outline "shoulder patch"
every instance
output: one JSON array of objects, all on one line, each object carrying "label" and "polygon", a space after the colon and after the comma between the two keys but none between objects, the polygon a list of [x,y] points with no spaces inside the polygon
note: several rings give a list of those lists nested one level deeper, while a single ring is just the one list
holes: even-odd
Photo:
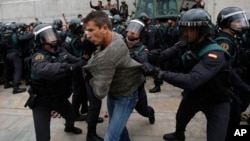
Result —
[{"label": "shoulder patch", "polygon": [[218,56],[215,54],[210,53],[209,52],[208,57],[212,58],[217,59]]},{"label": "shoulder patch", "polygon": [[37,55],[36,53],[35,60],[43,60],[44,59],[44,55],[39,53]]},{"label": "shoulder patch", "polygon": [[228,51],[229,49],[229,44],[224,42],[225,43],[221,43],[220,46],[226,50]]}]

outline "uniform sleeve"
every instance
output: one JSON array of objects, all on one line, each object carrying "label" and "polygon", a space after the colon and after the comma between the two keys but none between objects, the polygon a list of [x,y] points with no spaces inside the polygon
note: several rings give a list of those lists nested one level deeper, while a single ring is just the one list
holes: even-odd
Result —
[{"label": "uniform sleeve", "polygon": [[214,76],[226,65],[227,65],[227,62],[224,55],[224,52],[218,52],[213,51],[215,52],[211,52],[203,56],[201,60],[196,64],[190,72],[185,74],[183,73],[178,73],[166,71],[163,71],[160,76],[163,80],[171,84],[180,88],[189,90],[193,90],[200,86],[209,80]]},{"label": "uniform sleeve", "polygon": [[164,50],[160,53],[160,59],[161,61],[165,61],[175,57],[177,54],[178,56],[178,46],[173,46]]},{"label": "uniform sleeve", "polygon": [[19,41],[20,40],[21,41],[28,40],[32,39],[34,36],[34,34],[33,33],[29,33],[25,35],[18,34],[17,36]]},{"label": "uniform sleeve", "polygon": [[32,56],[31,66],[32,72],[33,73],[44,79],[49,80],[55,80],[63,77],[67,75],[65,67],[65,64],[60,62],[51,63],[47,60],[46,59],[44,54],[40,53],[37,53]]},{"label": "uniform sleeve", "polygon": [[225,40],[221,39],[216,41],[218,42],[217,43],[223,48],[230,53],[231,57],[232,56],[235,54],[234,45],[233,46],[232,42],[229,41],[224,39]]},{"label": "uniform sleeve", "polygon": [[71,64],[73,64],[79,61],[80,61],[81,57],[78,58],[72,55],[64,49],[62,47],[61,51],[62,50],[60,54],[61,58],[64,58],[66,60],[64,62]]},{"label": "uniform sleeve", "polygon": [[[143,62],[150,62],[148,61],[148,53],[149,53],[148,49],[146,48],[138,54],[138,60],[136,59],[135,60],[138,61],[139,63],[143,63]],[[134,58],[133,58],[134,59]]]}]

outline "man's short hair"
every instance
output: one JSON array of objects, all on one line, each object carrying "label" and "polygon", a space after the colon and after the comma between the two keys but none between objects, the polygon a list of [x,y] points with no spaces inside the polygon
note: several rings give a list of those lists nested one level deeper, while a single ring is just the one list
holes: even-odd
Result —
[{"label": "man's short hair", "polygon": [[89,21],[93,21],[97,27],[101,28],[103,25],[107,24],[108,27],[111,31],[112,27],[111,21],[106,13],[100,10],[96,10],[98,11],[91,12],[85,17],[84,22],[85,24],[89,22]]},{"label": "man's short hair", "polygon": [[82,17],[82,14],[78,14],[78,18]]}]

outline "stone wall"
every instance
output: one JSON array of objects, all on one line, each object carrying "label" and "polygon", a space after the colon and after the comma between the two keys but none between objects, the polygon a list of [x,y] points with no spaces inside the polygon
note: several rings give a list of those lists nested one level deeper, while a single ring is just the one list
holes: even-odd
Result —
[{"label": "stone wall", "polygon": [[[91,10],[89,3],[89,0],[0,0],[0,22],[12,22],[14,21],[19,22],[23,22],[27,23],[34,22],[36,17],[41,21],[44,22],[48,23],[52,22],[54,18],[59,18],[63,20],[62,16],[62,12],[64,12],[68,20],[69,20],[74,17],[76,17],[80,13],[84,16],[88,14]],[[135,7],[131,4],[135,1],[133,0],[127,0],[127,2],[126,2],[129,6],[129,11],[131,11],[135,9]],[[97,5],[97,0],[92,0],[92,5]],[[104,5],[106,4],[106,0],[102,0]],[[116,0],[112,0],[112,3],[116,3]]]},{"label": "stone wall", "polygon": [[[59,18],[63,19],[61,14],[64,12],[68,20],[73,17],[76,17],[80,12],[84,16],[88,14],[91,10],[89,4],[89,0],[0,0],[0,22],[12,22],[12,21],[29,23],[30,22],[34,22],[36,17],[43,22],[52,22],[54,18]],[[226,7],[231,6],[236,6],[240,7],[245,10],[250,18],[250,4],[249,0],[236,0],[238,1],[232,0],[205,0],[205,8],[212,16],[213,21],[215,23],[216,17],[220,10]],[[129,12],[136,10],[132,3],[136,0],[126,0],[126,2],[129,6]],[[97,0],[92,0],[93,5],[97,5]],[[106,0],[102,0],[104,5],[106,4]],[[112,3],[116,3],[116,0],[112,0]]]}]

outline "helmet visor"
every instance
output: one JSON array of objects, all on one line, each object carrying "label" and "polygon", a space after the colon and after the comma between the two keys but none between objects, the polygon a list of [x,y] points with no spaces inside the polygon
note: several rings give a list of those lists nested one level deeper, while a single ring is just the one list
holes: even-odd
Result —
[{"label": "helmet visor", "polygon": [[58,33],[52,28],[50,29],[48,29],[40,33],[40,38],[41,36],[42,43],[54,43],[58,41],[59,40]]},{"label": "helmet visor", "polygon": [[231,28],[237,31],[242,31],[242,27],[243,28],[249,27],[249,23],[245,12],[243,11],[236,11],[238,12],[234,12],[227,15],[225,15],[225,17],[229,17],[229,21],[230,25]]},{"label": "helmet visor", "polygon": [[180,39],[186,41],[190,43],[196,42],[200,37],[205,36],[209,34],[209,29],[208,22],[201,21],[197,21],[195,22],[179,22],[179,31]]},{"label": "helmet visor", "polygon": [[129,31],[135,33],[140,34],[145,25],[143,25],[145,24],[138,20],[131,20],[128,25],[126,29],[126,31]]}]

